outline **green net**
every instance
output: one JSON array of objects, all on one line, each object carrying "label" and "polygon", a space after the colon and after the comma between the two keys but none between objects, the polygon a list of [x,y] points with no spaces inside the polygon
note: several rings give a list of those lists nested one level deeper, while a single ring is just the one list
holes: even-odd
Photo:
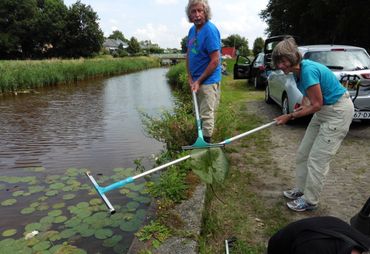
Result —
[{"label": "green net", "polygon": [[191,151],[191,158],[192,158],[190,162],[192,167],[193,172],[199,176],[205,183],[211,184],[215,182],[219,183],[223,182],[228,172],[229,164],[227,159],[224,153],[222,148],[218,147],[213,148],[199,149],[195,149]]}]

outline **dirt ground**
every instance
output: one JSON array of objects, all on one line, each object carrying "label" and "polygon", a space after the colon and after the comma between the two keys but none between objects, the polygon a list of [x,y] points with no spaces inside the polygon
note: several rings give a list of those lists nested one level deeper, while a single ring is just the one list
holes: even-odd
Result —
[{"label": "dirt ground", "polygon": [[[320,200],[319,209],[313,212],[308,212],[300,213],[292,212],[293,220],[306,217],[325,215],[329,215],[338,217],[348,222],[359,211],[370,196],[370,172],[369,168],[370,162],[370,124],[367,122],[354,122],[351,126],[350,130],[332,162]],[[261,180],[269,187],[263,191],[263,195],[274,200],[282,198],[282,191],[294,186],[295,167],[295,155],[309,120],[289,125],[269,127],[271,134],[271,145],[273,157],[273,162],[276,166],[279,173],[276,175],[263,174]],[[256,102],[248,102],[248,110],[261,116],[268,122],[280,114],[280,108],[276,105],[268,105],[262,101]]]}]

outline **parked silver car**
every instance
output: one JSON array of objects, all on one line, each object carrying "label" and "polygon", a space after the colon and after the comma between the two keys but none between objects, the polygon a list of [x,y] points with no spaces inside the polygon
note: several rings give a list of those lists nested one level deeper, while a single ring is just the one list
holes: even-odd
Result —
[{"label": "parked silver car", "polygon": [[[344,75],[355,75],[363,86],[360,87],[358,95],[354,101],[356,112],[354,116],[355,119],[370,119],[370,57],[364,48],[344,45],[310,45],[306,46],[300,46],[298,47],[304,59],[309,59],[323,64],[330,68],[340,81]],[[265,90],[265,101],[268,103],[276,102],[281,108],[283,114],[293,112],[295,108],[299,107],[302,99],[302,95],[298,88],[292,74],[285,75],[281,70],[272,70],[268,78],[268,84]],[[356,93],[355,87],[347,87],[353,99]]]}]

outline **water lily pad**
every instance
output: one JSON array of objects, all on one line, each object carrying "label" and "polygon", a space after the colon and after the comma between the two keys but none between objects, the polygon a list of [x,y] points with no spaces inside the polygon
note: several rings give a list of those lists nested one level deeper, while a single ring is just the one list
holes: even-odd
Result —
[{"label": "water lily pad", "polygon": [[42,224],[52,224],[55,218],[55,216],[47,216],[42,218],[41,218],[39,222]]},{"label": "water lily pad", "polygon": [[85,209],[89,207],[89,203],[87,202],[81,202],[77,204],[76,207],[79,208]]},{"label": "water lily pad", "polygon": [[6,200],[5,200],[2,202],[1,203],[2,206],[10,206],[16,203],[18,201],[15,199],[8,199]]},{"label": "water lily pad", "polygon": [[95,206],[93,205],[98,205],[102,204],[102,200],[99,198],[93,198],[95,199],[91,199],[89,202],[90,205]]},{"label": "water lily pad", "polygon": [[95,238],[102,240],[108,238],[112,236],[113,234],[112,230],[108,229],[103,229],[105,228],[101,229],[100,229],[96,231],[94,237],[95,235]]},{"label": "water lily pad", "polygon": [[41,204],[38,202],[33,202],[35,203],[31,203],[29,207],[35,208]]},{"label": "water lily pad", "polygon": [[49,197],[57,195],[59,192],[56,190],[51,190],[49,191],[48,191],[44,194]]},{"label": "water lily pad", "polygon": [[127,221],[123,221],[120,226],[120,229],[123,231],[129,232],[133,232],[138,230],[142,222],[141,221],[137,219],[132,219],[134,220]]},{"label": "water lily pad", "polygon": [[68,176],[77,176],[81,173],[80,170],[79,170],[75,168],[71,168],[67,169],[67,172],[66,172]]},{"label": "water lily pad", "polygon": [[55,184],[51,184],[49,187],[50,189],[55,190],[59,190],[63,188],[64,186],[65,188],[65,184],[61,183],[54,183]]},{"label": "water lily pad", "polygon": [[59,202],[61,203],[57,203],[52,206],[54,209],[59,209],[65,207],[65,203],[63,202]]},{"label": "water lily pad", "polygon": [[12,196],[15,197],[21,196],[26,192],[22,191],[16,191],[12,193]]},{"label": "water lily pad", "polygon": [[54,223],[60,223],[65,222],[68,218],[65,216],[57,216],[56,218],[55,216]]},{"label": "water lily pad", "polygon": [[17,231],[16,229],[9,229],[2,232],[2,234],[3,237],[9,237],[14,235],[18,232]]},{"label": "water lily pad", "polygon": [[104,240],[103,242],[103,246],[106,247],[113,247],[117,245],[122,239],[122,236],[120,235],[115,235],[110,238]]},{"label": "water lily pad", "polygon": [[76,195],[71,193],[72,194],[67,194],[63,195],[63,199],[66,200],[70,200],[74,198],[75,198]]},{"label": "water lily pad", "polygon": [[75,227],[81,223],[81,219],[76,217],[74,217],[65,222],[65,225],[68,227]]},{"label": "water lily pad", "polygon": [[26,224],[25,231],[26,232],[31,232],[35,230],[39,231],[42,226],[42,224],[40,223],[31,223],[27,225]]},{"label": "water lily pad", "polygon": [[61,237],[66,239],[71,237],[75,235],[76,233],[77,232],[73,229],[70,228],[68,229],[63,230],[60,234]]},{"label": "water lily pad", "polygon": [[45,188],[45,186],[42,186],[39,185],[35,186],[30,186],[29,185],[28,190],[31,194],[40,192],[44,190]]},{"label": "water lily pad", "polygon": [[41,203],[37,208],[38,211],[44,211],[49,209],[49,205],[46,203]]},{"label": "water lily pad", "polygon": [[86,209],[81,209],[76,212],[77,217],[81,218],[82,219],[89,217],[92,213],[93,212],[89,210],[85,208]]},{"label": "water lily pad", "polygon": [[39,243],[35,245],[34,245],[32,249],[37,252],[37,251],[41,251],[46,250],[49,248],[50,248],[51,244],[50,241],[43,241]]},{"label": "water lily pad", "polygon": [[129,211],[134,211],[138,208],[140,204],[138,202],[132,201],[127,203],[127,207]]},{"label": "water lily pad", "polygon": [[83,224],[79,227],[78,227],[77,231],[81,234],[82,237],[89,237],[94,235],[95,233],[95,229],[90,228],[88,224]]},{"label": "water lily pad", "polygon": [[23,209],[19,212],[24,215],[33,213],[36,209],[32,207],[28,207]]},{"label": "water lily pad", "polygon": [[62,210],[53,210],[49,212],[48,213],[49,216],[53,216],[56,217],[61,215],[62,214]]}]

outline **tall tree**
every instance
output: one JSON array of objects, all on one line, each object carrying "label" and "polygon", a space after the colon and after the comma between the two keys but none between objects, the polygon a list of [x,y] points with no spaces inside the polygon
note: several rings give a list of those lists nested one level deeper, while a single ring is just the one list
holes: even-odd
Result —
[{"label": "tall tree", "polygon": [[257,38],[256,38],[253,44],[253,48],[252,50],[255,57],[258,53],[259,53],[263,51],[264,47],[264,42],[263,38],[259,37]]},{"label": "tall tree", "polygon": [[248,39],[247,41],[247,39],[236,34],[233,34],[224,39],[222,39],[223,46],[230,47],[235,47],[239,52],[239,54],[245,55],[249,55]]},{"label": "tall tree", "polygon": [[64,52],[66,56],[73,57],[88,57],[99,52],[102,46],[104,40],[104,36],[102,31],[99,26],[97,13],[93,11],[90,5],[86,5],[78,1],[70,7],[68,11],[65,29],[64,38]]},{"label": "tall tree", "polygon": [[39,0],[39,13],[37,19],[37,29],[34,36],[37,36],[38,40],[38,47],[39,53],[48,56],[60,56],[62,52],[62,47],[61,42],[64,36],[63,31],[66,24],[65,22],[67,14],[68,9],[64,4],[63,0]]},{"label": "tall tree", "polygon": [[184,36],[186,37],[182,38],[181,43],[181,51],[182,53],[186,53],[187,51],[187,46],[188,36]]},{"label": "tall tree", "polygon": [[318,44],[322,43],[339,44],[347,44],[361,46],[370,49],[370,34],[364,31],[363,27],[370,22],[370,16],[365,10],[370,10],[370,1],[366,0],[357,0],[353,1],[345,0],[310,0],[312,1],[300,0],[293,1],[285,0],[269,0],[267,7],[261,11],[260,16],[268,25],[267,31],[269,35],[290,34],[300,37],[302,43],[307,44]]},{"label": "tall tree", "polygon": [[32,54],[35,43],[33,37],[33,33],[35,29],[35,21],[38,9],[36,0],[1,0],[0,3],[0,58],[7,58],[32,57]]},{"label": "tall tree", "polygon": [[140,47],[139,41],[134,37],[131,37],[130,41],[128,43],[128,49],[127,49],[130,54],[134,55],[140,52],[141,48]]},{"label": "tall tree", "polygon": [[121,31],[117,30],[116,30],[114,31],[113,31],[111,35],[108,36],[109,39],[119,39],[123,41],[124,42],[128,42],[128,39],[126,39]]}]

